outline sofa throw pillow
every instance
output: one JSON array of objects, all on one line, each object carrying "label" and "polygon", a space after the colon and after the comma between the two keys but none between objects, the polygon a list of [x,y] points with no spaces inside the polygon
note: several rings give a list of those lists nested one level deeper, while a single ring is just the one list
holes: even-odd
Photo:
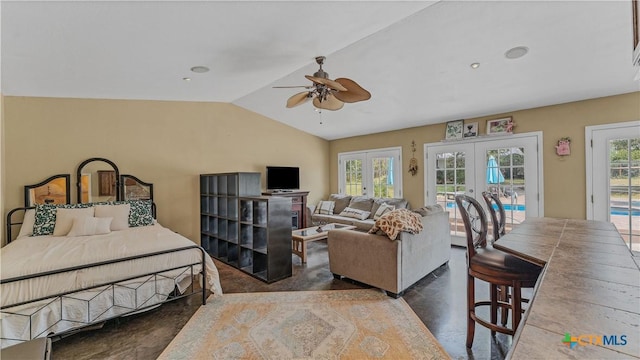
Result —
[{"label": "sofa throw pillow", "polygon": [[349,208],[361,210],[366,211],[370,214],[372,210],[372,206],[374,202],[373,198],[372,198],[365,196],[356,196],[352,197],[350,202],[348,206]]},{"label": "sofa throw pillow", "polygon": [[335,202],[331,201],[319,201],[314,213],[318,214],[327,215],[333,215],[334,213]]},{"label": "sofa throw pillow", "polygon": [[424,217],[425,216],[435,213],[443,212],[444,210],[441,205],[437,204],[433,205],[429,205],[413,210],[415,212],[419,214]]},{"label": "sofa throw pillow", "polygon": [[52,235],[55,227],[57,210],[59,208],[64,208],[68,209],[75,208],[84,208],[91,207],[91,204],[37,204],[35,211],[35,218],[32,237],[33,236]]},{"label": "sofa throw pillow", "polygon": [[401,198],[389,198],[384,197],[380,198],[375,198],[371,210],[372,214],[369,218],[373,218],[373,216],[377,211],[381,204],[385,204],[389,205],[394,206],[395,209],[404,208],[408,208],[408,200]]},{"label": "sofa throw pillow", "polygon": [[331,194],[328,200],[334,202],[335,204],[334,211],[335,215],[340,213],[348,206],[350,202],[352,197],[350,195],[336,194]]},{"label": "sofa throw pillow", "polygon": [[74,219],[71,229],[67,235],[68,236],[85,236],[106,234],[110,233],[110,225],[113,219],[109,217],[79,217]]},{"label": "sofa throw pillow", "polygon": [[378,220],[381,216],[393,210],[395,210],[395,206],[386,204],[387,203],[384,203],[380,205],[377,210],[373,217],[374,220]]},{"label": "sofa throw pillow", "polygon": [[422,231],[423,227],[420,215],[407,209],[395,209],[383,215],[377,220],[376,220],[374,225],[368,232],[374,234],[380,230],[388,236],[392,240],[396,240],[399,233],[403,231],[416,234]]},{"label": "sofa throw pillow", "polygon": [[365,220],[370,214],[370,212],[358,209],[347,207],[339,214],[341,216],[353,218],[360,220]]}]

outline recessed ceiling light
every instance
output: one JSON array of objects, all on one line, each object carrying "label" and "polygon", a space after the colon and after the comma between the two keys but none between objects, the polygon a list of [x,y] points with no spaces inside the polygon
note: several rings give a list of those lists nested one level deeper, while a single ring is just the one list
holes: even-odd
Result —
[{"label": "recessed ceiling light", "polygon": [[527,54],[529,50],[528,47],[523,46],[520,46],[512,48],[505,52],[505,57],[509,59],[516,59],[521,57]]},{"label": "recessed ceiling light", "polygon": [[475,69],[479,68],[480,64],[481,63],[475,62],[471,64],[470,67],[474,69]]},{"label": "recessed ceiling light", "polygon": [[183,77],[183,80],[189,82],[187,81],[191,81],[191,78],[187,77]]},{"label": "recessed ceiling light", "polygon": [[205,73],[209,71],[209,68],[204,66],[195,66],[190,69],[192,72],[199,73]]}]

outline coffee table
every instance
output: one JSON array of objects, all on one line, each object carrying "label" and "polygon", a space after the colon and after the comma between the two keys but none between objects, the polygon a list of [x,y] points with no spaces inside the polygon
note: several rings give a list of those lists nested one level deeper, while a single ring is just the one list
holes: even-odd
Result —
[{"label": "coffee table", "polygon": [[356,228],[357,226],[334,223],[295,230],[292,231],[292,252],[297,255],[302,259],[302,263],[306,263],[307,255],[307,243],[313,241],[327,239],[329,229],[330,230],[351,230]]}]

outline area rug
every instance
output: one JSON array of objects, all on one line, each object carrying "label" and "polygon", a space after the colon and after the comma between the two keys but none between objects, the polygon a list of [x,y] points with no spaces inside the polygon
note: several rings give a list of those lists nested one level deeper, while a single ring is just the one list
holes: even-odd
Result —
[{"label": "area rug", "polygon": [[158,359],[376,359],[450,359],[446,352],[403,299],[392,299],[376,289],[340,290],[227,294],[209,298],[207,305],[201,307],[163,352]]}]

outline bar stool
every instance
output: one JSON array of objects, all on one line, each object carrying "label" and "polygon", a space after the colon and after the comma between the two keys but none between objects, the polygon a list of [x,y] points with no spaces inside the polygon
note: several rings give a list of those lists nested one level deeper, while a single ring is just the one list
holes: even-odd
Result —
[{"label": "bar stool", "polygon": [[498,195],[490,192],[484,191],[482,195],[489,211],[491,218],[492,222],[493,242],[497,241],[501,236],[505,235],[506,231],[505,227],[506,219],[506,215],[504,207]]},{"label": "bar stool", "polygon": [[[521,297],[521,288],[533,287],[541,271],[540,267],[487,245],[487,238],[488,228],[486,215],[481,205],[473,198],[466,195],[457,195],[456,200],[457,208],[460,212],[464,223],[467,239],[467,264],[468,268],[467,285],[467,333],[466,346],[472,348],[475,331],[475,322],[490,329],[493,337],[498,332],[513,336],[521,319],[522,312]],[[488,282],[490,286],[490,301],[475,301],[475,278]],[[498,307],[512,310],[512,323],[510,328],[497,324],[497,313]],[[498,300],[498,286],[510,288],[511,296],[507,298],[510,302]],[[490,306],[490,322],[476,314],[476,308],[481,306]]]},{"label": "bar stool", "polygon": [[[482,192],[482,196],[487,206],[487,208],[491,217],[493,237],[492,243],[498,240],[503,235],[506,233],[505,226],[506,220],[506,212],[498,194],[486,191]],[[509,293],[508,288],[504,286],[500,286],[498,289],[498,299],[503,302],[507,302],[509,298]],[[508,311],[505,307],[501,307],[501,325],[506,326],[508,318]],[[525,302],[529,301],[526,299],[521,299]]]}]

